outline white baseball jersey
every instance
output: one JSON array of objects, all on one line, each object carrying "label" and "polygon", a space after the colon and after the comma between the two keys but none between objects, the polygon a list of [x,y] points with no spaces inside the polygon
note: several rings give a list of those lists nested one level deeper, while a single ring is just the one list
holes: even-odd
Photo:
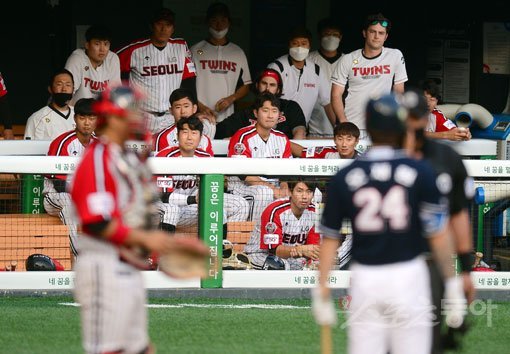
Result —
[{"label": "white baseball jersey", "polygon": [[[312,147],[307,147],[302,150],[300,158],[309,158],[330,159],[340,159],[341,157],[336,147],[337,146],[310,146]],[[354,158],[358,157],[361,154],[355,150],[354,154]]]},{"label": "white baseball jersey", "polygon": [[290,145],[290,141],[284,133],[271,129],[269,137],[266,141],[261,138],[256,129],[256,125],[240,128],[229,141],[228,157],[243,157],[266,158],[292,158],[292,155]]},{"label": "white baseball jersey", "polygon": [[170,38],[165,48],[161,50],[154,46],[149,39],[136,41],[123,48],[118,51],[122,73],[129,73],[129,83],[142,89],[147,96],[143,102],[141,108],[148,112],[157,112],[162,113],[168,111],[170,106],[169,99],[170,95],[173,91],[181,86],[182,80],[196,76],[194,64],[189,50],[186,41],[182,39],[174,39]]},{"label": "white baseball jersey", "polygon": [[394,84],[405,83],[408,79],[406,71],[404,57],[400,50],[383,47],[381,54],[373,58],[365,58],[361,48],[350,53],[343,55],[334,70],[331,79],[333,84],[345,87],[348,83],[348,93],[345,101],[345,105],[344,109],[347,120],[357,125],[359,129],[366,129],[365,107],[369,99],[372,97],[390,93]]},{"label": "white baseball jersey", "polygon": [[[241,81],[243,85],[247,85],[251,83],[250,71],[245,53],[240,47],[233,43],[229,42],[225,45],[221,46],[216,46],[210,43],[206,39],[190,47],[191,49],[197,73],[197,95],[199,100],[214,111],[216,103],[222,98],[232,95],[236,90],[237,85]],[[234,113],[234,105],[230,105],[226,110],[217,113],[217,122],[220,122],[230,115]]]},{"label": "white baseball jersey", "polygon": [[449,120],[439,109],[434,109],[429,115],[427,125],[424,131],[431,132],[441,132],[448,131],[457,127],[453,121]]},{"label": "white baseball jersey", "polygon": [[120,63],[118,55],[110,50],[103,63],[95,69],[83,48],[80,48],[73,51],[67,60],[65,68],[72,73],[74,81],[74,93],[72,101],[73,106],[76,101],[82,98],[98,98],[101,92],[105,90],[107,86],[121,83],[120,72]]},{"label": "white baseball jersey", "polygon": [[75,129],[74,112],[74,108],[69,106],[69,110],[65,113],[64,113],[49,106],[45,106],[31,115],[27,121],[25,129],[24,139],[37,140],[52,140],[56,138],[61,134],[67,131]]},{"label": "white baseball jersey", "polygon": [[305,61],[305,65],[301,70],[292,65],[291,59],[289,55],[284,55],[268,65],[268,67],[277,70],[281,75],[283,82],[283,87],[282,98],[295,101],[300,105],[303,111],[307,125],[310,120],[314,105],[317,101],[321,106],[325,106],[330,103],[330,82],[318,65],[309,60]]},{"label": "white baseball jersey", "polygon": [[[153,137],[153,152],[157,153],[168,147],[178,147],[178,130],[176,125],[172,123],[172,125],[156,134]],[[212,156],[214,155],[212,148],[212,144],[210,138],[203,134],[199,143],[198,148],[205,151]]]},{"label": "white baseball jersey", "polygon": [[[329,137],[333,137],[334,134],[333,127],[327,116],[323,107],[316,102],[313,109],[308,127],[309,136]],[[329,82],[333,71],[333,70],[342,55],[341,53],[330,61],[323,56],[318,50],[317,50],[310,53],[307,59],[312,62],[320,66],[320,67]],[[331,90],[331,81],[330,83],[329,90]]]}]

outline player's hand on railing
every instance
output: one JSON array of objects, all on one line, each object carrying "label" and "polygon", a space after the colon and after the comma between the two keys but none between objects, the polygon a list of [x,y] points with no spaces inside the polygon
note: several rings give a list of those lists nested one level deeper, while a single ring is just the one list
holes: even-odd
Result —
[{"label": "player's hand on railing", "polygon": [[464,295],[463,278],[455,276],[454,277],[448,278],[445,283],[445,289],[444,298],[442,304],[442,309],[445,316],[445,321],[448,326],[452,328],[459,328],[464,321],[464,318],[467,313],[467,301]]},{"label": "player's hand on railing", "polygon": [[328,288],[316,287],[311,290],[312,308],[312,313],[316,323],[322,326],[328,326],[335,325],[338,320],[334,304],[332,300],[330,292]]},{"label": "player's hand on railing", "polygon": [[300,246],[296,246],[299,254],[300,254],[300,256],[306,257],[312,259],[318,259],[320,254],[320,246],[318,245],[298,245]]}]

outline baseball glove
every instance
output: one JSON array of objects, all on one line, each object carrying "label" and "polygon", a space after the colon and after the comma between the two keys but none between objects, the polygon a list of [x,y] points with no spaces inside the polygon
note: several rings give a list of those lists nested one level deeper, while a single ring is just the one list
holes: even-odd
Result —
[{"label": "baseball glove", "polygon": [[210,257],[209,249],[200,239],[193,237],[184,237],[174,236],[175,246],[171,252],[159,255],[158,262],[159,270],[171,277],[181,279],[187,279],[197,277],[206,278],[208,274],[209,257]]}]

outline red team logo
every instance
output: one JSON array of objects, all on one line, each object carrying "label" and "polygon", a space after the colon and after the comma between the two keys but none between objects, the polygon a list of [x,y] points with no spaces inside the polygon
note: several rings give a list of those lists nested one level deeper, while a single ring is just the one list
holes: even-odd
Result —
[{"label": "red team logo", "polygon": [[391,66],[389,65],[376,65],[378,66],[368,67],[354,67],[352,68],[354,77],[355,76],[379,76],[385,74],[390,74],[391,72]]}]

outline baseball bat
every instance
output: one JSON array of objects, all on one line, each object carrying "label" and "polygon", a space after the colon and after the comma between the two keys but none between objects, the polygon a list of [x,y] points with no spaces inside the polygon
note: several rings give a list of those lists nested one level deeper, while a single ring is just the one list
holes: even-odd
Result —
[{"label": "baseball bat", "polygon": [[332,354],[333,352],[332,347],[331,326],[327,325],[322,325],[321,328],[321,354]]},{"label": "baseball bat", "polygon": [[481,261],[483,257],[483,253],[481,252],[476,252],[475,255],[475,259],[474,263],[473,268],[476,268],[480,266],[480,261]]}]

